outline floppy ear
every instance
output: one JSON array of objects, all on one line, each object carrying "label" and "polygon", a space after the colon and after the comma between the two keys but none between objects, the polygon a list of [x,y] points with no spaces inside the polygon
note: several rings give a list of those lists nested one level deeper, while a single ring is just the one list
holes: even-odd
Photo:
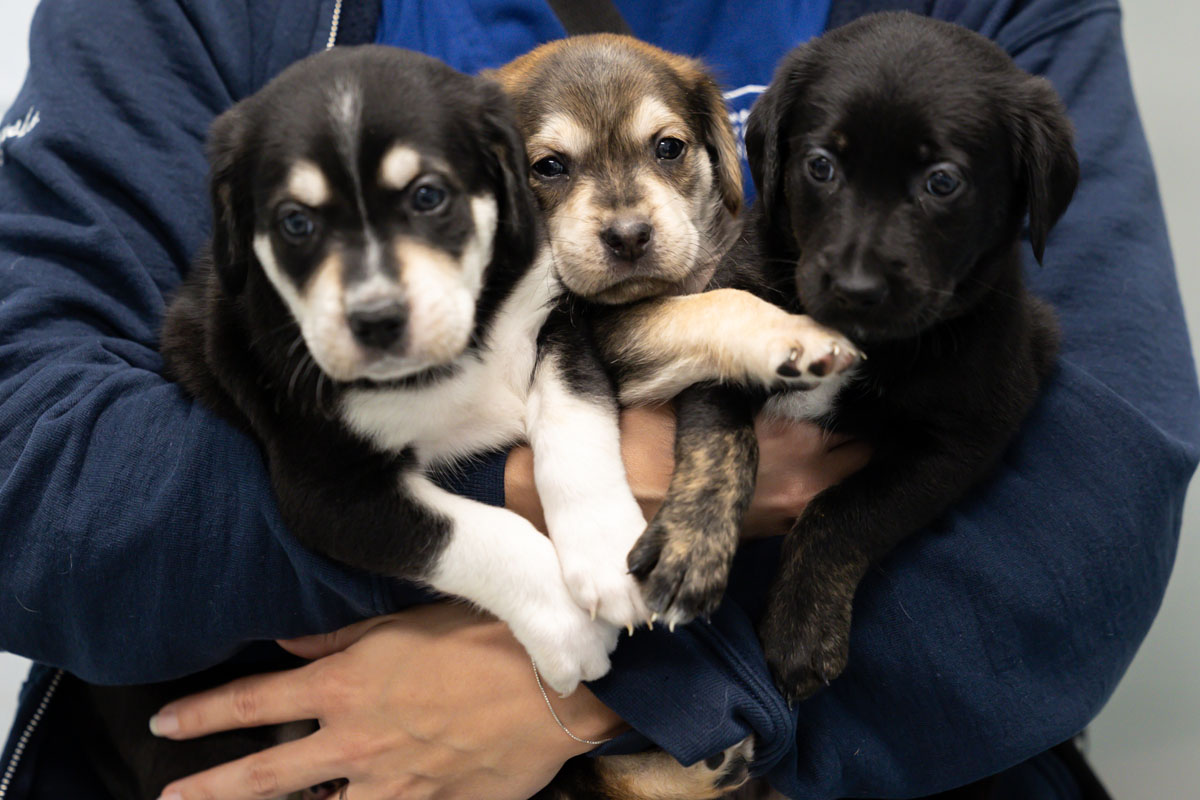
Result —
[{"label": "floppy ear", "polygon": [[1032,246],[1038,262],[1042,261],[1049,232],[1065,211],[1075,191],[1079,177],[1079,164],[1073,144],[1073,129],[1061,101],[1049,82],[1042,78],[1028,77],[1022,86],[1011,111],[1010,131],[1014,142],[1014,159],[1017,183],[1022,188],[1029,215]]},{"label": "floppy ear", "polygon": [[245,111],[238,105],[219,116],[210,129],[208,149],[210,164],[210,198],[213,216],[213,227],[211,249],[218,277],[225,292],[231,295],[239,294],[245,283],[249,261],[252,257],[253,215],[253,202],[245,178],[247,153]]},{"label": "floppy ear", "polygon": [[744,201],[741,163],[729,114],[724,98],[717,84],[698,62],[690,62],[691,78],[688,101],[691,112],[699,120],[705,146],[712,164],[723,204],[733,217],[740,215]]},{"label": "floppy ear", "polygon": [[806,57],[807,47],[801,46],[791,51],[780,65],[767,89],[755,102],[749,115],[745,132],[745,142],[751,174],[765,219],[770,225],[776,207],[783,201],[779,196],[788,155],[784,129],[808,79],[810,68]]},{"label": "floppy ear", "polygon": [[488,143],[489,167],[493,174],[494,185],[498,187],[498,211],[496,252],[504,251],[512,258],[526,261],[533,258],[537,240],[537,217],[529,181],[526,149],[508,99],[498,84],[489,80],[482,82],[481,117],[485,138]]}]

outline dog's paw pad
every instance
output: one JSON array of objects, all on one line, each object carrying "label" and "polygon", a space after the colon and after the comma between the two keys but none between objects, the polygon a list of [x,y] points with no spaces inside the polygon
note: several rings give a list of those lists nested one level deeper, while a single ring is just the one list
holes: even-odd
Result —
[{"label": "dog's paw pad", "polygon": [[775,340],[770,348],[771,355],[769,360],[774,381],[782,380],[790,389],[811,389],[832,378],[849,370],[865,358],[855,346],[834,331],[819,325],[807,317],[787,315],[788,323],[793,329],[790,335]]},{"label": "dog's paw pad", "polygon": [[858,350],[839,341],[831,341],[822,355],[814,359],[808,366],[808,371],[813,375],[819,377],[831,376],[844,372],[865,358]]},{"label": "dog's paw pad", "polygon": [[711,772],[711,785],[714,790],[731,791],[743,785],[750,777],[750,768],[754,755],[754,741],[752,736],[747,738],[721,752],[709,757],[702,762],[704,768]]},{"label": "dog's paw pad", "polygon": [[776,368],[776,374],[785,378],[799,378],[802,374],[802,366],[800,360],[803,353],[802,348],[797,347],[789,350],[786,360]]}]

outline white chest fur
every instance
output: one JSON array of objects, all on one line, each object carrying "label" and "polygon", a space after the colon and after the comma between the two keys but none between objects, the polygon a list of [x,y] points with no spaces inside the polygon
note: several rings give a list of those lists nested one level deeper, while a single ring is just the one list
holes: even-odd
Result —
[{"label": "white chest fur", "polygon": [[411,446],[423,465],[436,465],[515,442],[526,436],[526,406],[536,354],[536,338],[557,291],[557,282],[550,276],[548,259],[540,257],[499,310],[483,348],[459,361],[460,371],[450,378],[420,389],[356,390],[346,393],[340,413],[348,426],[386,450],[398,451]]}]

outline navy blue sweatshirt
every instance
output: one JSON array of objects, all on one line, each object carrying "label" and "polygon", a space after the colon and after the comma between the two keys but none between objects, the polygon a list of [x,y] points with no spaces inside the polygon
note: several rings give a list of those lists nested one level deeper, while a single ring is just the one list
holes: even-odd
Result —
[{"label": "navy blue sweatshirt", "polygon": [[[0,128],[0,645],[38,662],[0,771],[0,798],[101,795],[49,787],[66,774],[54,756],[70,719],[51,691],[60,669],[101,684],[162,680],[210,666],[259,641],[325,631],[423,599],[411,586],[342,568],[301,548],[281,523],[258,447],[163,379],[156,335],[167,300],[209,231],[203,140],[212,118],[290,64],[328,43],[375,39],[377,7],[343,0],[336,34],[333,0],[272,0],[167,2],[46,0],[33,20],[29,77]],[[1080,731],[1109,697],[1158,608],[1173,558],[1184,492],[1200,451],[1200,401],[1153,170],[1133,100],[1114,0],[833,1],[830,25],[870,9],[907,7],[964,25],[997,40],[1024,68],[1052,80],[1077,127],[1083,177],[1075,201],[1049,240],[1044,268],[1029,263],[1030,286],[1056,306],[1065,332],[1060,367],[997,473],[928,531],[909,540],[867,577],[857,600],[849,669],[832,687],[791,711],[773,688],[752,629],[772,560],[770,543],[743,552],[729,599],[712,620],[674,633],[637,633],[617,650],[614,672],[593,689],[635,728],[607,751],[655,742],[689,763],[754,732],[761,741],[759,768],[789,797],[919,796],[1005,769]],[[540,0],[462,1],[424,13],[472,14],[487,6],[495,37],[561,32]],[[787,5],[706,1],[692,23],[713,28],[707,41],[745,41],[733,28],[774,26]],[[502,456],[454,477],[461,492],[502,503]],[[702,46],[666,27],[642,34],[686,52]],[[705,55],[737,65],[738,55],[704,44]],[[454,36],[430,51],[455,63]]]}]

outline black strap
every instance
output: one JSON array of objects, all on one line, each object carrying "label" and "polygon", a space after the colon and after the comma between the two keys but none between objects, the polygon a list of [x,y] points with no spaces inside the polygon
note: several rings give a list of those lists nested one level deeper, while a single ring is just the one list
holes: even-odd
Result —
[{"label": "black strap", "polygon": [[546,0],[569,36],[596,33],[609,33],[633,35],[632,30],[612,0]]}]

